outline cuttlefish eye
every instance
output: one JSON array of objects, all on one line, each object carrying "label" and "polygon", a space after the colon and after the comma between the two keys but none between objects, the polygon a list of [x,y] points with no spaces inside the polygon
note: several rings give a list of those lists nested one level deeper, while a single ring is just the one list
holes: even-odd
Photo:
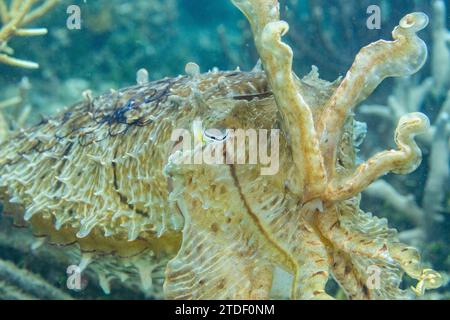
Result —
[{"label": "cuttlefish eye", "polygon": [[416,12],[407,15],[401,19],[400,23],[400,27],[404,28],[405,29],[410,29],[415,32],[417,32],[423,29],[427,26],[429,22],[429,18],[428,17],[425,13],[420,12]]},{"label": "cuttlefish eye", "polygon": [[220,129],[212,128],[213,129],[209,129],[203,130],[203,134],[206,139],[211,141],[220,142],[226,140],[228,137],[228,130],[224,129]]}]

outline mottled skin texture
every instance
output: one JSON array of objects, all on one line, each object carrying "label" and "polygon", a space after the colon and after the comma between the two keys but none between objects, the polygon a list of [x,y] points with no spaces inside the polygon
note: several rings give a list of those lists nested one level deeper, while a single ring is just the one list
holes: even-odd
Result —
[{"label": "mottled skin texture", "polygon": [[[359,210],[359,192],[376,178],[389,171],[405,173],[415,169],[420,161],[420,152],[412,137],[426,129],[427,119],[423,114],[411,114],[401,119],[396,134],[397,150],[378,154],[359,166],[355,164],[354,122],[350,110],[386,76],[412,74],[423,61],[405,61],[404,56],[424,58],[422,42],[414,35],[424,24],[420,15],[409,15],[396,32],[398,42],[381,42],[365,48],[344,80],[331,83],[319,79],[316,70],[300,81],[291,70],[292,52],[279,38],[288,28],[278,17],[277,0],[235,0],[236,4],[250,20],[265,71],[196,73],[128,88],[92,99],[86,94],[85,101],[45,122],[16,134],[0,147],[0,183],[6,212],[15,215],[17,222],[28,221],[37,235],[47,236],[51,243],[64,244],[77,243],[83,252],[90,252],[99,260],[106,254],[133,260],[141,269],[141,278],[151,278],[139,257],[152,254],[159,265],[165,263],[164,297],[172,299],[262,299],[272,297],[271,290],[281,282],[275,271],[284,269],[283,277],[291,277],[281,296],[296,299],[330,298],[324,287],[332,275],[351,299],[402,298],[407,293],[398,288],[404,271],[419,281],[416,291],[439,286],[439,274],[421,267],[417,251],[398,242],[394,230],[387,228],[387,222]],[[184,155],[174,151],[179,143],[170,140],[172,131],[177,128],[190,129],[195,119],[202,120],[204,128],[252,129],[280,129],[279,173],[269,176],[260,175],[260,165],[179,165],[175,160]],[[384,50],[396,52],[400,59],[382,60]],[[202,147],[188,150],[188,155],[194,155],[212,143],[206,139]],[[380,275],[380,285],[372,284],[374,268]],[[336,120],[330,107],[341,109]]]}]

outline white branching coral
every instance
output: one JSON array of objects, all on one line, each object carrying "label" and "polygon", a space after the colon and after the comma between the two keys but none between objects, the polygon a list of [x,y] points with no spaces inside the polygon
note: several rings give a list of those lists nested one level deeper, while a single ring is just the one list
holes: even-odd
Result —
[{"label": "white branching coral", "polygon": [[19,268],[11,262],[0,259],[0,298],[8,300],[30,300],[42,298],[46,299],[65,300],[71,300],[72,298],[68,294],[57,288],[49,284],[43,279],[41,277],[26,270]]},{"label": "white branching coral", "polygon": [[48,32],[46,28],[26,28],[26,26],[44,15],[52,9],[61,0],[0,0],[0,20],[1,24],[0,33],[0,63],[8,64],[12,66],[30,69],[35,69],[39,67],[37,63],[30,61],[17,58],[14,57],[14,50],[8,45],[8,41],[14,37],[27,37],[40,36],[44,35]]},{"label": "white branching coral", "polygon": [[445,2],[442,0],[435,0],[433,4],[432,37],[433,41],[432,56],[432,66],[433,88],[432,92],[435,97],[440,97],[447,94],[450,84],[450,32],[447,28],[446,23],[448,19]]}]

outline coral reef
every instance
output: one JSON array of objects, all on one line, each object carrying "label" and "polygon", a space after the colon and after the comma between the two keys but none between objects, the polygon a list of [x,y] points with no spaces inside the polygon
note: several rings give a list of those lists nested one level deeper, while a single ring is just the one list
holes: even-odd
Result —
[{"label": "coral reef", "polygon": [[[448,239],[447,235],[449,206],[449,187],[450,122],[449,118],[450,110],[450,74],[448,70],[450,58],[450,48],[448,44],[448,30],[445,23],[448,10],[444,1],[438,0],[432,2],[432,13],[430,75],[422,79],[418,78],[400,78],[395,81],[394,89],[387,99],[387,105],[369,104],[361,106],[358,111],[362,118],[372,123],[375,131],[380,133],[390,131],[394,123],[406,112],[414,112],[422,110],[431,116],[432,121],[430,130],[418,139],[426,153],[426,171],[422,173],[426,178],[424,182],[404,188],[405,180],[398,177],[391,177],[376,182],[367,189],[364,194],[365,207],[381,201],[388,207],[383,210],[389,219],[406,220],[405,226],[399,236],[404,241],[421,248],[425,253],[427,258],[444,270],[449,270],[450,265],[445,260],[448,255]],[[383,135],[377,135],[376,139],[368,140],[370,146],[364,153],[379,148]]]},{"label": "coral reef", "polygon": [[[348,279],[346,274],[339,274],[339,263],[345,264],[349,257],[338,250],[339,246],[354,237],[340,231],[330,233],[331,229],[339,229],[343,223],[338,215],[330,225],[325,222],[339,206],[334,204],[336,200],[343,200],[351,198],[380,176],[387,172],[406,173],[413,171],[420,161],[420,151],[414,143],[411,137],[427,129],[428,119],[422,114],[416,113],[401,117],[397,128],[396,141],[401,150],[381,152],[362,164],[352,173],[338,167],[336,172],[335,164],[343,161],[338,159],[339,145],[342,141],[344,124],[350,110],[368,96],[384,78],[391,76],[403,76],[413,74],[423,66],[426,58],[426,45],[414,35],[428,24],[428,18],[423,14],[411,14],[402,19],[399,26],[393,31],[394,42],[379,41],[361,50],[350,71],[325,105],[324,109],[318,117],[317,134],[315,130],[310,107],[296,90],[291,72],[292,54],[290,47],[280,41],[279,37],[288,32],[288,24],[278,21],[277,2],[265,1],[259,3],[252,1],[234,1],[240,8],[251,22],[256,44],[283,120],[287,123],[287,130],[297,130],[289,133],[293,149],[293,159],[300,173],[304,173],[303,191],[305,204],[308,200],[317,198],[324,201],[325,214],[315,219],[315,226],[326,239],[331,242],[335,251],[333,273],[350,296],[362,297],[369,291],[361,283],[358,275],[353,279]],[[413,254],[402,257],[396,255],[400,252],[409,252],[396,248],[399,244],[388,238],[386,242],[368,256],[374,258],[383,253],[389,252],[394,260],[399,259],[400,264],[411,276],[421,278],[418,288],[427,282],[428,273],[418,274],[415,266],[410,270]],[[434,283],[439,276],[431,273],[428,283],[433,287],[438,281]],[[356,247],[352,254],[362,254]],[[341,250],[349,252],[345,245]],[[362,242],[376,241],[367,239]],[[323,289],[314,292],[323,292]]]},{"label": "coral reef", "polygon": [[25,270],[17,268],[15,265],[8,261],[4,261],[0,259],[0,299],[13,300],[31,300],[41,298],[46,299],[67,300],[71,299],[69,295],[56,288],[49,285],[46,281],[35,275]]}]

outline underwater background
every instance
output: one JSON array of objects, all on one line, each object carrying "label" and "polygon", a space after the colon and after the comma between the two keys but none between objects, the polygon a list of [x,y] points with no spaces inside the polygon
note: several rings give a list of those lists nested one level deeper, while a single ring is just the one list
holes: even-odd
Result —
[{"label": "underwater background", "polygon": [[[356,119],[367,124],[367,135],[360,147],[360,158],[366,158],[381,150],[394,147],[393,134],[398,116],[406,112],[421,111],[430,118],[434,133],[418,139],[423,155],[422,165],[412,174],[404,175],[389,174],[366,190],[362,196],[362,209],[388,219],[390,226],[398,229],[401,240],[420,249],[425,262],[448,277],[450,273],[450,194],[449,181],[450,123],[448,118],[440,117],[442,110],[450,110],[450,1],[443,1],[447,11],[437,11],[432,0],[282,0],[282,17],[289,22],[290,28],[286,40],[294,50],[294,69],[299,76],[307,75],[313,65],[318,67],[321,77],[330,81],[346,74],[359,50],[364,46],[379,39],[391,39],[391,32],[405,14],[416,11],[424,11],[430,18],[430,25],[419,35],[428,45],[430,54],[427,64],[414,76],[407,79],[387,79],[364,104],[356,108]],[[136,71],[144,67],[148,71],[150,80],[176,76],[183,73],[187,62],[197,62],[203,73],[216,67],[220,70],[251,70],[258,60],[250,29],[244,17],[228,0],[90,0],[78,1],[62,0],[56,7],[31,26],[48,27],[48,34],[41,37],[15,38],[8,43],[19,57],[39,63],[40,69],[28,70],[0,64],[0,102],[18,96],[22,98],[19,104],[6,108],[4,114],[13,129],[34,124],[56,112],[81,100],[83,91],[90,89],[96,95],[113,88],[118,89],[136,84]],[[19,269],[27,269],[31,278],[45,279],[49,286],[61,288],[67,296],[45,297],[17,284],[0,273],[0,298],[9,290],[19,290],[31,298],[126,299],[139,299],[145,297],[133,287],[114,286],[108,296],[94,283],[86,285],[80,292],[66,290],[66,265],[53,259],[53,252],[30,252],[29,247],[33,242],[26,230],[12,229],[10,221],[0,215],[0,270],[3,263],[10,263]],[[66,25],[69,5],[78,5],[81,10],[81,29],[69,30]],[[368,29],[366,24],[369,16],[366,9],[373,4],[381,8],[381,29]],[[446,50],[438,45],[442,41],[432,32],[438,28],[434,23],[439,19],[444,20],[448,37]],[[436,49],[448,51],[440,54],[449,58],[439,67],[440,71],[446,70],[447,79],[438,78],[433,60]],[[425,299],[450,299],[450,285],[426,293]],[[27,110],[26,119],[20,110]],[[406,278],[404,286],[409,284]]]}]

